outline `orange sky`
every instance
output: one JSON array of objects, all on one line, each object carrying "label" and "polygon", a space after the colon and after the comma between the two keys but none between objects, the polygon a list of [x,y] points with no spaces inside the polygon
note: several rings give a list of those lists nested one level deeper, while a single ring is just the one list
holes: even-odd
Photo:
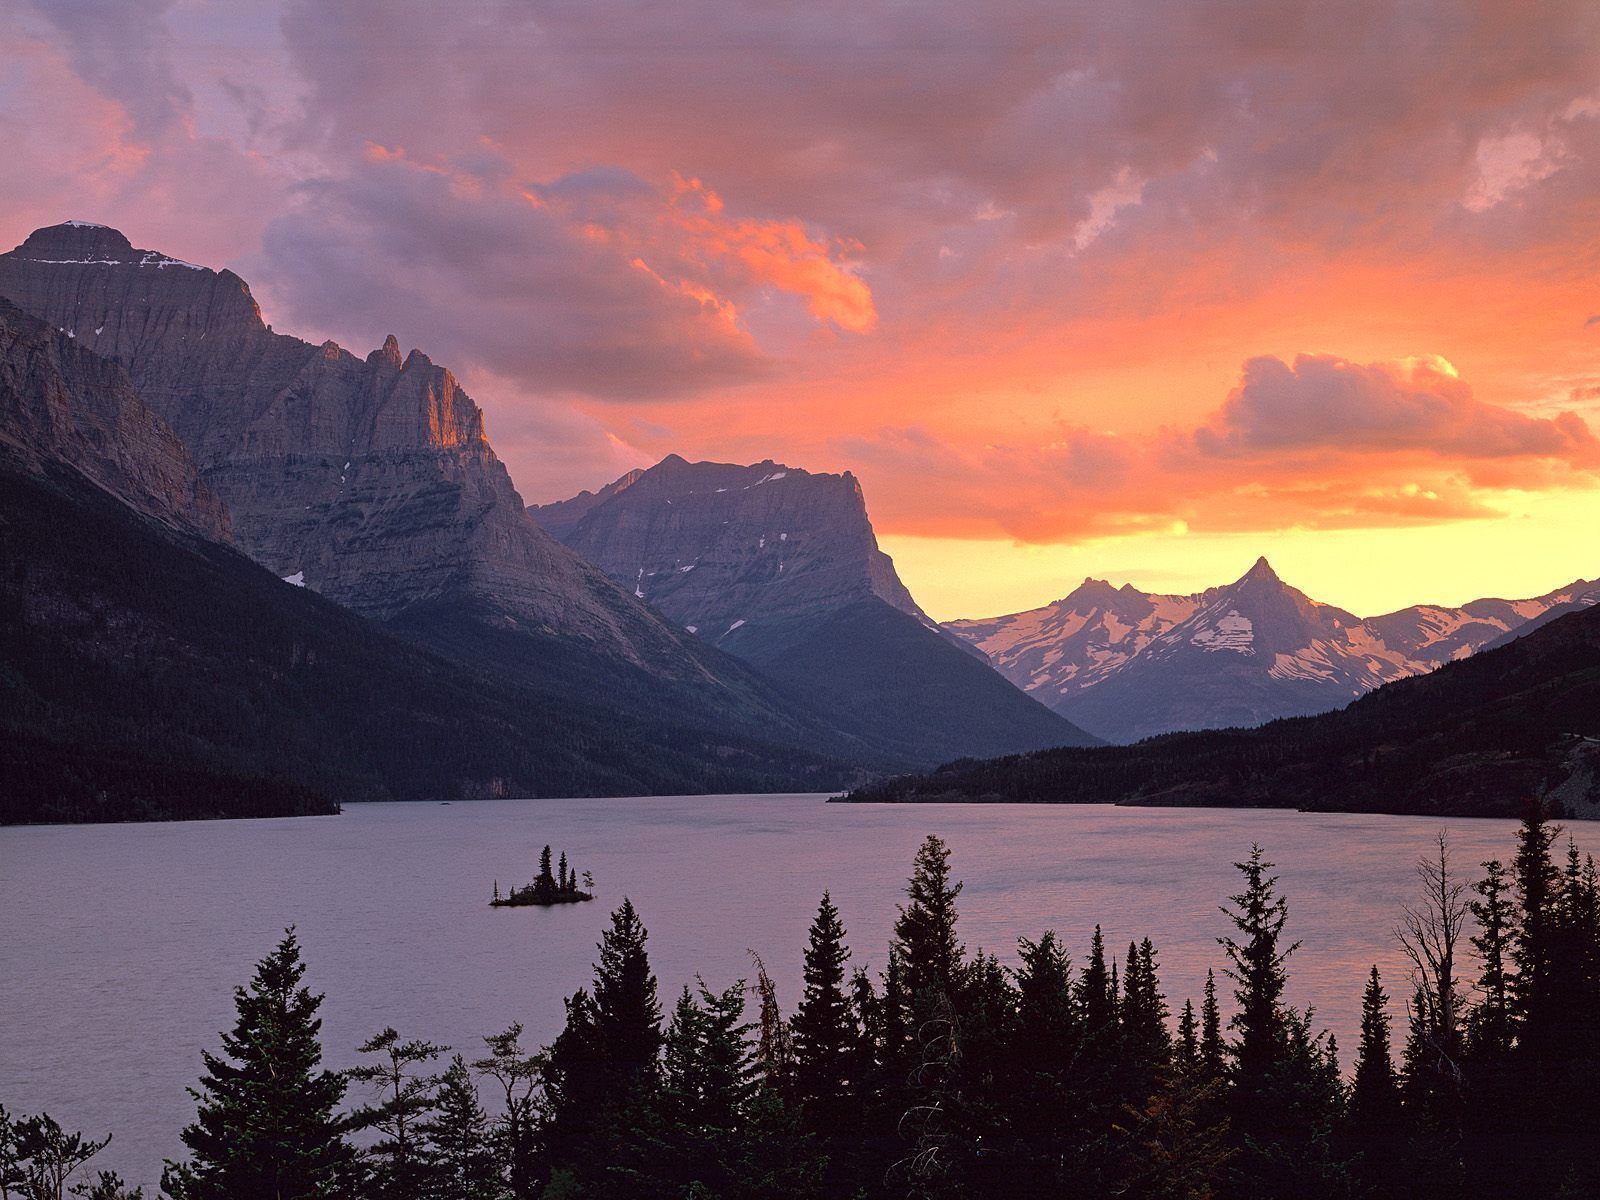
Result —
[{"label": "orange sky", "polygon": [[455,368],[487,412],[489,433],[528,500],[556,499],[666,455],[785,463],[860,474],[880,537],[923,605],[939,617],[984,615],[1048,602],[1089,574],[1180,592],[1232,579],[1264,552],[1291,583],[1361,613],[1485,594],[1532,594],[1599,571],[1600,294],[1600,10],[1588,3],[1445,0],[1401,6],[990,1],[916,6],[825,0],[803,5],[685,0],[668,8],[485,0],[230,5],[196,0],[17,4],[0,13],[0,241],[67,217],[115,223],[137,244],[241,272],[278,328],[367,350],[391,331]]}]

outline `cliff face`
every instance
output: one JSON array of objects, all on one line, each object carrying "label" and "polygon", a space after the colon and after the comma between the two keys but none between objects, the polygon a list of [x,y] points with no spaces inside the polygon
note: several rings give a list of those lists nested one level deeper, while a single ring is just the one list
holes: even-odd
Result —
[{"label": "cliff face", "polygon": [[874,597],[933,627],[895,573],[892,560],[878,548],[859,483],[852,474],[816,474],[766,461],[748,466],[685,460],[673,454],[649,470],[631,472],[602,490],[531,510],[538,521],[653,607],[711,642],[733,649],[771,623],[816,616]]},{"label": "cliff face", "polygon": [[218,541],[229,538],[227,511],[200,477],[186,448],[167,425],[142,402],[126,372],[75,344],[75,340],[0,299],[0,440],[17,466],[37,477],[53,464],[66,464],[137,511]]},{"label": "cliff face", "polygon": [[242,279],[133,247],[120,232],[102,227],[71,223],[39,230],[0,260],[0,294],[126,369],[146,401],[189,446],[205,481],[228,506],[237,543],[269,568],[367,616],[389,620],[412,609],[465,598],[504,627],[580,640],[609,655],[683,677],[704,677],[707,669],[641,606],[534,524],[485,436],[482,414],[451,374],[418,351],[403,356],[394,338],[362,360],[330,342],[319,346],[270,331]]}]

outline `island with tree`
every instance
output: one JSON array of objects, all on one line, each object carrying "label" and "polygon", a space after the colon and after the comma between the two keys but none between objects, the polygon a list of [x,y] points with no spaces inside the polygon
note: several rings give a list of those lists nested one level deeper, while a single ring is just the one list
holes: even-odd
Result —
[{"label": "island with tree", "polygon": [[565,852],[561,852],[558,865],[552,870],[552,847],[546,844],[541,853],[538,874],[530,884],[512,889],[509,894],[502,895],[497,880],[493,886],[491,905],[496,907],[519,906],[550,906],[594,900],[592,875],[585,870],[582,877],[583,889],[579,888],[578,870],[569,866]]}]

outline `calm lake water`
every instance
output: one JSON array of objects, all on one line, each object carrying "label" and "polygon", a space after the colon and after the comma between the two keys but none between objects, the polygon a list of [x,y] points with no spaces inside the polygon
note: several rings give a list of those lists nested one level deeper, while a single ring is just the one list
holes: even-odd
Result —
[{"label": "calm lake water", "polygon": [[[1220,966],[1221,901],[1237,887],[1233,863],[1259,840],[1275,863],[1290,904],[1289,935],[1305,942],[1292,961],[1291,1001],[1310,1005],[1337,1035],[1349,1067],[1366,967],[1377,961],[1395,993],[1403,994],[1392,932],[1400,903],[1414,894],[1412,864],[1440,827],[1449,827],[1460,867],[1511,854],[1513,823],[1252,811],[1046,806],[843,806],[811,795],[353,805],[340,818],[0,829],[0,1103],[15,1112],[49,1111],[70,1128],[117,1136],[99,1161],[152,1188],[194,1109],[184,1090],[232,1017],[231,993],[290,923],[298,926],[313,988],[326,992],[324,1046],[333,1066],[350,1065],[356,1044],[385,1025],[474,1054],[481,1036],[520,1020],[537,1044],[559,1031],[563,998],[589,979],[595,944],[614,904],[631,895],[647,924],[664,1004],[698,971],[716,988],[752,973],[748,950],[762,954],[788,1008],[797,999],[805,931],[825,886],[842,910],[857,962],[879,969],[912,854],[926,833],[937,832],[953,846],[964,941],[1014,960],[1015,937],[1055,928],[1081,963],[1097,920],[1113,949],[1148,934],[1155,940],[1168,999],[1198,998],[1207,966]],[[597,877],[598,902],[555,909],[489,909],[490,885],[526,882],[546,841]],[[1573,826],[1581,848],[1600,854],[1600,828]]]}]

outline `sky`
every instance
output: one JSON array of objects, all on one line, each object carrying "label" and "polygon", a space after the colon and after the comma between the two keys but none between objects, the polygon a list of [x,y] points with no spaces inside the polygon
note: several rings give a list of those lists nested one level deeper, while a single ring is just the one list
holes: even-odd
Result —
[{"label": "sky", "polygon": [[486,412],[489,437],[530,503],[562,498],[675,452],[693,459],[780,462],[860,476],[879,538],[922,605],[938,618],[991,615],[1046,604],[1089,576],[1182,593],[1233,580],[1264,553],[1289,583],[1364,616],[1414,603],[1535,594],[1600,571],[1600,5],[1559,0],[1392,2],[964,0],[449,0],[0,0],[0,244],[69,217],[115,225],[141,246],[243,274],[276,329],[366,352],[391,332],[452,368]]}]

